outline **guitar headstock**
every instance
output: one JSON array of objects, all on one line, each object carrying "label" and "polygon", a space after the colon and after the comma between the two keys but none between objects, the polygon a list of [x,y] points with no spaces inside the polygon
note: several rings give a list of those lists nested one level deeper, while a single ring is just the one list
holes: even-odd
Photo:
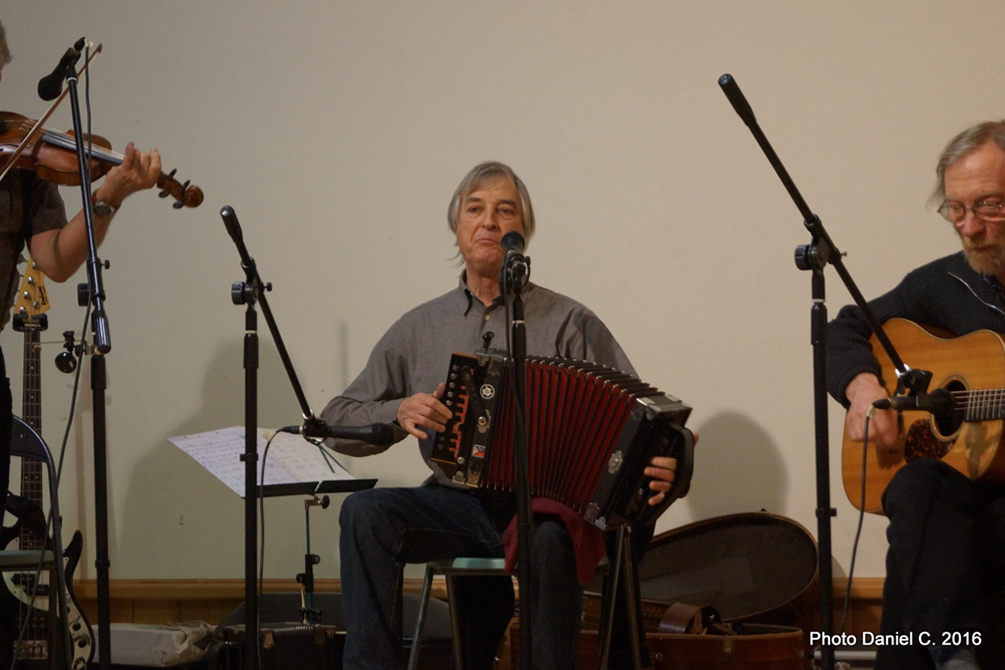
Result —
[{"label": "guitar headstock", "polygon": [[44,314],[50,307],[44,283],[44,275],[37,267],[34,262],[29,259],[26,269],[19,288],[14,308],[13,327],[22,332],[27,324],[40,325],[43,330],[46,324]]}]

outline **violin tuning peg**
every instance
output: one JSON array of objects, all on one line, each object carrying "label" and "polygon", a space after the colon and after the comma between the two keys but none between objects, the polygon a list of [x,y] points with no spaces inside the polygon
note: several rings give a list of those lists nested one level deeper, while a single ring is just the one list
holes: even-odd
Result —
[{"label": "violin tuning peg", "polygon": [[184,204],[182,201],[177,200],[171,204],[174,209],[179,209],[183,208]]},{"label": "violin tuning peg", "polygon": [[163,198],[167,197],[169,195],[169,191],[167,189],[163,189],[165,190],[161,190],[158,194],[158,197]]},{"label": "violin tuning peg", "polygon": [[172,180],[174,176],[177,171],[177,169],[173,169],[168,173],[167,177]]}]

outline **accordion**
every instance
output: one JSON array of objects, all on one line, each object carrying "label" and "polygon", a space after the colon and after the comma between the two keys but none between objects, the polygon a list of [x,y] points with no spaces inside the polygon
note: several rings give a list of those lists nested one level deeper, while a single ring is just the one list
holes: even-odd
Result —
[{"label": "accordion", "polygon": [[[599,364],[555,358],[528,357],[525,361],[526,397],[525,427],[528,439],[528,466],[530,495],[550,498],[568,506],[600,529],[653,519],[688,491],[693,467],[693,434],[683,427],[692,408],[630,375]],[[514,440],[516,409],[511,377],[513,365],[505,356],[487,353],[471,356],[453,353],[443,403],[453,412],[444,431],[435,435],[431,457],[455,483],[491,490],[515,491],[517,478]],[[677,469],[672,487],[658,506],[647,504],[652,492],[644,469],[654,455],[676,457]]]}]

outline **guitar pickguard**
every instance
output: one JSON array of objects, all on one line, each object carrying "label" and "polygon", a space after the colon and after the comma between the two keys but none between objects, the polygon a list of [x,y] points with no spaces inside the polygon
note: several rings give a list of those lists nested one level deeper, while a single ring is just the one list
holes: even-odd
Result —
[{"label": "guitar pickguard", "polygon": [[944,457],[952,447],[954,440],[940,438],[934,431],[930,420],[917,419],[908,427],[904,445],[904,459],[909,461],[922,457],[928,457],[940,459]]}]

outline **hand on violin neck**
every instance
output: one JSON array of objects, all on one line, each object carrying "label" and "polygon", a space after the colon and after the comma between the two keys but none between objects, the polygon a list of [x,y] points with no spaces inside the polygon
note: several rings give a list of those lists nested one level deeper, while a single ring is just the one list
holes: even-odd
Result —
[{"label": "hand on violin neck", "polygon": [[122,163],[111,169],[104,178],[103,182],[96,192],[96,198],[107,202],[117,208],[126,197],[135,192],[152,188],[156,184],[161,172],[161,159],[158,151],[154,148],[148,153],[140,152],[131,141],[127,146],[123,155]]}]

